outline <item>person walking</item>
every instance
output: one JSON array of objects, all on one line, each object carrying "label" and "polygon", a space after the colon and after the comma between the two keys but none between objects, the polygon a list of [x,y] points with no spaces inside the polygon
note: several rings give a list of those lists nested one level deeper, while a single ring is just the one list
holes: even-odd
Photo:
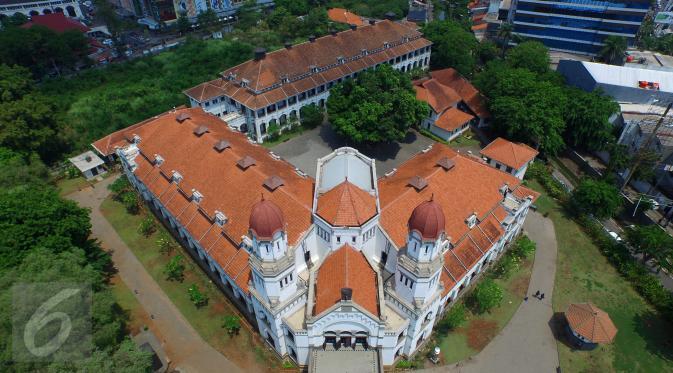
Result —
[{"label": "person walking", "polygon": [[544,293],[541,293],[540,298],[538,299],[543,300],[544,298]]},{"label": "person walking", "polygon": [[537,290],[535,294],[533,295],[537,298],[539,298],[540,294],[540,290]]}]

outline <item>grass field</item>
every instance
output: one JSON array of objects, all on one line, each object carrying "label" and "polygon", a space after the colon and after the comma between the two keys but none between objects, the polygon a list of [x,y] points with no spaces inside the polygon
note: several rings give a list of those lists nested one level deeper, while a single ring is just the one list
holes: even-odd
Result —
[{"label": "grass field", "polygon": [[[158,231],[148,237],[139,234],[137,229],[144,215],[129,215],[121,204],[109,197],[101,204],[101,211],[153,278],[202,338],[239,366],[248,368],[252,371],[260,371],[273,370],[279,367],[281,362],[276,356],[259,338],[256,334],[245,326],[241,328],[239,335],[230,337],[222,327],[224,316],[239,313],[231,303],[181,247],[166,255],[160,253],[156,244],[160,232],[165,232],[164,228],[158,224]],[[183,282],[167,281],[163,270],[171,257],[179,254],[183,256],[186,268]],[[187,289],[195,283],[209,299],[208,305],[198,308],[191,303]],[[128,297],[128,293],[118,289],[122,307],[134,308]]]},{"label": "grass field", "polygon": [[[547,215],[554,223],[558,244],[558,253],[556,277],[553,301],[554,312],[564,312],[570,303],[590,301],[607,312],[619,330],[615,340],[612,344],[602,345],[592,351],[576,351],[562,342],[558,342],[560,363],[564,372],[673,372],[673,342],[672,337],[673,325],[660,318],[654,309],[646,303],[608,261],[577,224],[565,215],[558,203],[544,194],[535,202],[540,212]],[[544,191],[537,182],[529,182],[530,186],[539,191]]]},{"label": "grass field", "polygon": [[490,312],[482,315],[473,314],[468,311],[467,320],[463,326],[444,335],[437,332],[436,336],[443,354],[443,364],[450,364],[467,359],[482,350],[508,323],[519,307],[528,289],[532,268],[533,258],[529,258],[523,262],[519,270],[507,279],[496,279],[495,281],[504,291],[504,296],[501,305]]}]

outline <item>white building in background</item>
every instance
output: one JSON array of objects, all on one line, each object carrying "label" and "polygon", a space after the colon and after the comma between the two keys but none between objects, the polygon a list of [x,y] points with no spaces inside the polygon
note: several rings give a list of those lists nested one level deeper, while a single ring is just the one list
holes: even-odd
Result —
[{"label": "white building in background", "polygon": [[246,125],[242,129],[259,142],[263,142],[269,126],[275,123],[282,128],[293,119],[298,119],[303,106],[314,104],[324,108],[331,87],[345,79],[356,77],[360,72],[386,63],[401,71],[408,71],[419,68],[425,69],[429,68],[431,43],[423,37],[413,24],[385,20],[360,27],[352,25],[349,30],[318,38],[310,37],[308,42],[296,45],[286,44],[285,48],[269,53],[259,47],[255,52],[255,58],[222,72],[220,78],[203,83],[184,92],[189,98],[191,107],[198,107],[219,117],[231,113],[238,113],[246,119]]},{"label": "white building in background", "polygon": [[486,162],[493,167],[511,174],[522,180],[523,180],[528,167],[539,153],[538,151],[523,143],[517,143],[511,142],[503,138],[498,138],[479,151]]},{"label": "white building in background", "polygon": [[197,108],[173,110],[107,136],[92,145],[107,158],[113,150],[119,155],[125,174],[156,213],[173,229],[173,233],[219,285],[257,324],[260,334],[277,353],[303,366],[318,367],[327,360],[341,360],[345,371],[377,371],[417,352],[430,335],[437,320],[484,268],[488,267],[519,232],[536,193],[523,186],[520,179],[486,164],[480,159],[437,144],[413,157],[391,174],[377,179],[375,162],[351,148],[340,148],[318,160],[316,179],[308,177],[261,146],[250,143],[245,135],[231,129],[220,119]]},{"label": "white building in background", "polygon": [[57,0],[37,1],[15,0],[0,0],[0,18],[6,17],[10,17],[17,13],[23,14],[28,17],[39,15],[57,13],[62,13],[71,18],[84,18],[79,4],[77,0]]}]

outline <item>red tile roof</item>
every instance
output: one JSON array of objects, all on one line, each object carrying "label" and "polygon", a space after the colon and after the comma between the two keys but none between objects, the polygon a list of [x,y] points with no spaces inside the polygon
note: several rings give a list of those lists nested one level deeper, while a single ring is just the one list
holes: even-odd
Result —
[{"label": "red tile roof", "polygon": [[376,198],[348,181],[344,181],[327,192],[319,196],[317,204],[317,214],[333,226],[360,226],[373,217],[377,213]]},{"label": "red tile roof", "polygon": [[451,68],[440,70],[430,72],[431,80],[435,80],[439,83],[452,89],[461,97],[463,102],[480,118],[489,118],[490,114],[486,107],[486,100],[472,84],[458,73],[455,69]]},{"label": "red tile roof", "polygon": [[613,341],[617,333],[617,329],[607,313],[591,303],[581,303],[579,304],[571,304],[568,308],[565,314],[567,320],[572,330],[593,343],[609,343]]},{"label": "red tile roof", "polygon": [[[251,144],[243,134],[234,132],[220,119],[204,112],[199,107],[168,112],[113,134],[95,143],[97,150],[100,146],[106,149],[113,145],[128,145],[136,133],[141,139],[138,147],[141,154],[136,158],[137,168],[134,173],[180,222],[204,247],[225,271],[245,292],[249,278],[248,253],[243,249],[239,249],[242,236],[247,234],[249,226],[249,216],[254,204],[260,200],[261,194],[280,208],[287,224],[288,241],[294,245],[301,235],[310,227],[313,179],[298,176],[290,164],[272,158],[266,148]],[[271,192],[262,184],[273,174],[283,179],[283,185]],[[237,161],[247,155],[257,160],[255,166],[244,170],[237,166]],[[227,221],[221,229],[215,222],[214,216],[216,210],[226,214]],[[231,147],[220,153],[212,146],[220,140],[227,140]],[[191,201],[192,188],[204,196],[198,205]],[[207,125],[210,131],[197,137],[193,132],[196,127]],[[173,171],[179,172],[184,178],[177,185],[171,182]],[[180,123],[175,118],[182,113],[188,113],[191,117]],[[159,154],[164,160],[160,166],[153,163],[155,154]]]},{"label": "red tile roof", "polygon": [[352,301],[374,315],[379,316],[377,275],[365,257],[363,253],[346,244],[328,255],[318,270],[316,283],[314,315],[318,315],[341,300],[341,288],[352,288]]},{"label": "red tile roof", "polygon": [[457,92],[450,87],[444,85],[433,79],[427,79],[423,80],[418,80],[413,82],[413,86],[416,92],[416,98],[429,104],[436,113],[441,113],[445,110],[456,105],[461,99]]},{"label": "red tile roof", "polygon": [[19,27],[30,28],[34,26],[44,26],[55,32],[60,33],[71,30],[76,30],[85,33],[90,30],[87,26],[75,19],[66,17],[63,13],[56,12],[51,14],[39,15],[31,16],[31,20]]},{"label": "red tile roof", "polygon": [[502,138],[498,138],[482,149],[480,153],[484,156],[518,170],[523,166],[534,159],[538,155],[538,151],[523,143],[515,143]]},{"label": "red tile roof", "polygon": [[[220,96],[227,96],[252,109],[262,108],[286,98],[337,79],[432,44],[427,40],[422,38],[420,32],[405,24],[388,21],[381,21],[373,25],[366,25],[353,30],[342,31],[335,36],[330,35],[319,38],[312,42],[303,43],[269,53],[261,60],[250,60],[227,70],[221,74],[222,78],[203,83],[184,92],[188,96],[201,102]],[[240,86],[243,79],[248,83],[246,87]],[[343,57],[344,63],[338,63],[338,57]],[[310,71],[312,66],[318,68],[317,72]],[[284,78],[289,79],[287,83],[281,82]],[[383,43],[389,43],[389,47],[385,48]],[[363,55],[363,50],[369,51]]]},{"label": "red tile roof", "polygon": [[458,109],[453,107],[451,107],[439,116],[435,122],[434,125],[445,130],[450,132],[455,130],[461,127],[465,124],[472,120],[475,117]]},{"label": "red tile roof", "polygon": [[327,13],[330,20],[336,22],[352,25],[360,26],[365,25],[361,17],[354,13],[350,12],[345,9],[341,8],[330,8]]}]

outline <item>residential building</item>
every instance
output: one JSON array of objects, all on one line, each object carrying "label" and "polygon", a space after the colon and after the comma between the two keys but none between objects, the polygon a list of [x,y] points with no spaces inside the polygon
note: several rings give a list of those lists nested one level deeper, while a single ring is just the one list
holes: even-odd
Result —
[{"label": "residential building", "polygon": [[110,135],[92,144],[96,150],[115,148],[126,176],[158,217],[164,220],[192,256],[207,268],[220,287],[256,321],[260,334],[277,353],[292,359],[302,366],[320,366],[326,357],[349,349],[349,357],[342,359],[345,372],[355,363],[378,368],[392,365],[403,356],[412,356],[428,339],[436,322],[464,290],[492,263],[518,233],[537,194],[524,186],[518,178],[487,165],[479,158],[462,154],[438,143],[401,165],[395,172],[377,180],[375,162],[352,148],[339,148],[317,161],[316,180],[298,172],[295,168],[200,108],[173,110]]},{"label": "residential building", "polygon": [[514,34],[529,39],[541,41],[550,49],[593,56],[599,53],[607,37],[612,35],[625,37],[629,45],[634,45],[635,37],[644,18],[648,13],[651,1],[647,0],[618,0],[604,1],[582,0],[560,0],[556,1],[538,0],[514,0],[514,5],[511,10],[510,17],[514,25]]},{"label": "residential building", "polygon": [[78,1],[74,0],[29,1],[25,0],[0,0],[0,18],[5,17],[10,17],[17,13],[19,13],[29,17],[40,15],[56,13],[62,13],[67,16],[73,18],[84,18]]},{"label": "residential building", "polygon": [[428,69],[431,43],[422,37],[421,33],[407,23],[399,23],[386,20],[378,22],[372,21],[361,28],[351,24],[351,29],[319,38],[310,37],[308,42],[296,45],[286,44],[285,48],[267,54],[264,49],[258,48],[255,53],[255,58],[222,72],[220,78],[203,83],[184,92],[189,98],[191,107],[201,107],[206,111],[220,117],[234,112],[245,118],[245,125],[239,128],[261,144],[266,136],[268,126],[276,124],[283,128],[291,121],[300,118],[300,108],[312,104],[324,107],[331,87],[345,79],[356,77],[361,72],[385,63],[401,71],[409,71],[415,68]]},{"label": "residential building", "polygon": [[534,149],[523,143],[515,143],[502,138],[498,138],[482,149],[480,153],[486,162],[493,167],[513,175],[522,181],[528,167],[539,153]]},{"label": "residential building", "polygon": [[468,129],[470,124],[480,127],[486,126],[491,116],[486,108],[485,99],[472,84],[462,77],[454,68],[449,68],[430,72],[430,77],[414,81],[413,86],[416,92],[416,98],[429,104],[431,110],[429,116],[422,121],[421,126],[446,141],[450,141],[459,136]]},{"label": "residential building", "polygon": [[619,103],[650,104],[654,102],[664,103],[673,102],[673,71],[612,65],[590,62],[570,60],[560,60],[557,71],[564,76],[568,84],[589,92],[599,89],[605,94],[612,97]]},{"label": "residential building", "polygon": [[93,179],[95,177],[103,174],[107,172],[105,166],[105,162],[97,155],[93,152],[89,150],[75,157],[69,158],[69,160],[82,174],[87,180]]}]

